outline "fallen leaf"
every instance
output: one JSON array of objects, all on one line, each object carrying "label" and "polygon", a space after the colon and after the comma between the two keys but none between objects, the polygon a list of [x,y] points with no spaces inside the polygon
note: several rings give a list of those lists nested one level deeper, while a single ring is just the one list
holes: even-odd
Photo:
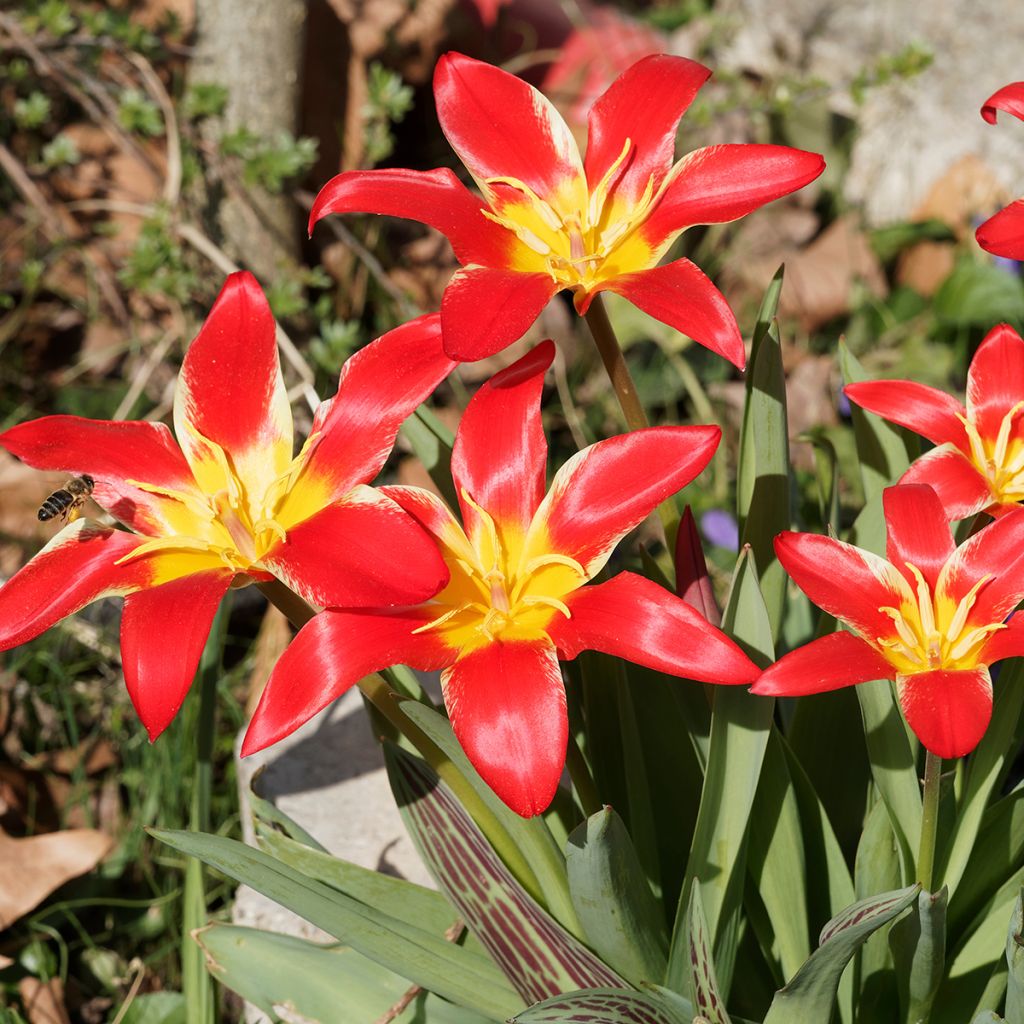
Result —
[{"label": "fallen leaf", "polygon": [[18,989],[29,1024],[71,1024],[65,1007],[63,987],[60,978],[55,977],[46,982],[34,977],[25,977],[18,982]]},{"label": "fallen leaf", "polygon": [[253,666],[250,672],[246,708],[247,714],[251,717],[255,710],[273,668],[279,658],[292,639],[292,630],[285,615],[272,605],[268,605],[260,626],[254,646]]},{"label": "fallen leaf", "polygon": [[0,930],[4,929],[44,900],[47,896],[69,880],[91,870],[113,847],[113,838],[93,829],[74,829],[16,839],[0,831],[0,864],[5,865],[0,877]]}]

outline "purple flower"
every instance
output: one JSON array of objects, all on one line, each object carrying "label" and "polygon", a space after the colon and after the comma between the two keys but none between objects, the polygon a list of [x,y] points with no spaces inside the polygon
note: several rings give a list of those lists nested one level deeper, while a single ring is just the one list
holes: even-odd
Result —
[{"label": "purple flower", "polygon": [[737,521],[733,515],[723,510],[713,509],[701,514],[701,529],[707,541],[712,544],[733,551],[737,551],[739,546],[739,533]]}]

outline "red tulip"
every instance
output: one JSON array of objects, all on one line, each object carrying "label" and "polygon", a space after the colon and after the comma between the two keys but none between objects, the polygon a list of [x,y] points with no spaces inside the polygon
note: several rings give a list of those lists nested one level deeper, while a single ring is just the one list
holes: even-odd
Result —
[{"label": "red tulip", "polygon": [[[982,248],[996,255],[1017,260],[1024,260],[1024,198],[1015,201],[985,222],[976,230],[976,239]],[[981,108],[981,115],[990,124],[995,124],[999,109],[1024,121],[1024,81],[1005,86],[992,95]]]},{"label": "red tulip", "polygon": [[595,103],[589,116],[590,141],[584,160],[563,118],[538,90],[500,69],[454,52],[439,60],[433,81],[440,125],[482,193],[482,200],[464,187],[450,170],[420,171],[388,169],[346,172],[329,181],[314,202],[309,226],[331,213],[369,212],[410,218],[429,224],[447,236],[462,266],[445,290],[441,310],[446,350],[453,359],[476,360],[497,352],[521,337],[556,291],[571,289],[577,310],[583,315],[598,292],[611,290],[742,367],[745,357],[739,329],[725,298],[691,261],[683,259],[657,266],[680,233],[692,225],[732,221],[811,182],[825,169],[821,156],[777,145],[718,145],[700,149],[673,163],[676,125],[711,72],[689,59],[660,55],[644,58],[621,75]]},{"label": "red tulip", "polygon": [[598,585],[585,585],[605,566],[615,545],[660,503],[703,471],[721,436],[716,426],[647,428],[596,443],[575,455],[559,470],[545,495],[546,444],[539,409],[544,374],[555,350],[547,341],[491,380],[472,399],[459,426],[451,467],[460,501],[462,525],[440,498],[415,487],[385,487],[386,493],[419,520],[437,542],[451,573],[449,585],[429,602],[397,610],[326,610],[304,627],[276,665],[243,743],[243,754],[259,750],[295,729],[367,674],[400,662],[422,670],[442,670],[444,698],[456,736],[480,774],[509,806],[525,817],[541,812],[552,800],[564,762],[567,737],[565,696],[558,661],[592,648],[676,675],[722,683],[750,683],[759,672],[738,647],[684,601],[641,576],[625,571]]},{"label": "red tulip", "polygon": [[992,684],[988,666],[1005,658],[1024,654],[1024,620],[1017,616],[1004,622],[1024,596],[1024,508],[1010,512],[956,548],[941,504],[933,489],[918,484],[889,487],[883,495],[888,534],[887,559],[829,537],[785,532],[776,537],[775,550],[786,571],[815,604],[844,622],[852,632],[835,632],[794,651],[766,669],[752,689],[755,694],[801,696],[881,678],[894,679],[904,717],[926,748],[943,759],[966,755],[979,743],[992,714]]},{"label": "red tulip", "polygon": [[293,458],[293,425],[278,358],[273,315],[253,276],[242,272],[229,277],[204,326],[185,356],[175,396],[174,421],[178,444],[164,423],[102,421],[55,415],[21,424],[0,434],[0,445],[35,468],[87,474],[96,481],[92,497],[129,531],[102,527],[82,519],[67,526],[0,590],[0,650],[32,640],[63,617],[106,595],[126,597],[121,629],[122,662],[130,696],[152,739],[165,729],[180,707],[194,674],[217,606],[228,587],[277,577],[314,605],[378,606],[426,599],[445,583],[448,574],[429,537],[390,497],[364,485],[380,471],[402,421],[453,368],[441,348],[438,317],[424,317],[391,332],[352,357],[344,366],[337,396],[319,407],[309,439]]}]

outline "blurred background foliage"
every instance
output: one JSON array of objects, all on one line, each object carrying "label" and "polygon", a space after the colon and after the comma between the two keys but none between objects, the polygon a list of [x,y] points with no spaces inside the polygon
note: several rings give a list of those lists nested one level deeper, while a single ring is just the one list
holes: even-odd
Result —
[{"label": "blurred background foliage", "polygon": [[[935,67],[940,41],[892,21],[880,39],[866,30],[858,46],[820,3],[783,3],[766,19],[757,0],[657,0],[600,4],[530,0],[293,0],[236,5],[235,0],[27,0],[0,13],[0,427],[51,412],[106,418],[167,419],[182,354],[230,269],[243,265],[258,274],[287,336],[281,350],[300,430],[308,428],[317,396],[329,396],[342,361],[372,338],[418,312],[436,309],[455,260],[443,239],[418,225],[369,217],[331,218],[308,240],[303,226],[316,189],[341,168],[459,166],[439,130],[428,86],[435,57],[452,47],[500,64],[545,88],[583,139],[588,105],[622,69],[649,52],[670,51],[705,61],[716,73],[681,125],[680,150],[726,141],[782,142],[825,153],[830,169],[817,184],[738,223],[690,230],[673,255],[689,255],[723,287],[748,338],[759,298],[780,262],[788,266],[780,316],[788,381],[799,529],[849,524],[862,499],[837,359],[840,336],[873,376],[908,377],[960,392],[968,358],[985,331],[1001,320],[1024,327],[1024,290],[1018,266],[978,251],[972,226],[1011,197],[1007,149],[986,151],[976,107],[996,86],[1020,76],[1017,68],[998,69],[986,83],[957,81],[958,67]],[[0,906],[0,1017],[12,1021],[179,1021],[182,860],[148,839],[144,827],[181,827],[188,819],[194,726],[191,702],[159,742],[150,746],[124,692],[117,657],[117,609],[104,602],[7,656],[0,677],[0,834],[19,869],[15,841],[50,835],[77,849],[77,869],[40,879],[27,905]],[[744,385],[731,366],[629,306],[611,301],[611,311],[647,407],[664,422],[720,422],[727,438],[711,469],[684,495],[702,523],[710,559],[727,571],[735,558],[734,458]],[[520,345],[483,364],[464,365],[434,399],[437,413],[449,427],[478,383],[544,335],[556,338],[560,351],[544,409],[556,463],[584,444],[622,429],[602,368],[561,296]],[[235,596],[220,696],[213,819],[223,834],[238,833],[232,743],[274,657],[261,599],[249,589]],[[34,509],[61,478],[35,473],[0,453],[0,575],[12,574],[47,538]],[[933,77],[966,99],[957,123],[928,131],[956,135],[961,149],[935,153],[885,110],[888,103],[920,121],[915,105],[936,93]],[[400,447],[387,473],[426,486],[425,472]],[[916,149],[913,174],[899,168],[904,133]],[[232,894],[226,883],[212,892],[211,912],[226,911]],[[829,57],[830,31],[844,48],[843,61]]]}]

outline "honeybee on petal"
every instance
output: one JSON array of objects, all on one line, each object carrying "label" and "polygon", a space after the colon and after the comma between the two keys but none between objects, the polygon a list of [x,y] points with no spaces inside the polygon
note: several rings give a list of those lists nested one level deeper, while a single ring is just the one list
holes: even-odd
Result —
[{"label": "honeybee on petal", "polygon": [[40,506],[37,513],[39,521],[46,521],[58,516],[65,522],[74,522],[79,516],[83,506],[92,493],[95,483],[92,477],[84,474],[70,479],[60,488],[51,493]]}]

